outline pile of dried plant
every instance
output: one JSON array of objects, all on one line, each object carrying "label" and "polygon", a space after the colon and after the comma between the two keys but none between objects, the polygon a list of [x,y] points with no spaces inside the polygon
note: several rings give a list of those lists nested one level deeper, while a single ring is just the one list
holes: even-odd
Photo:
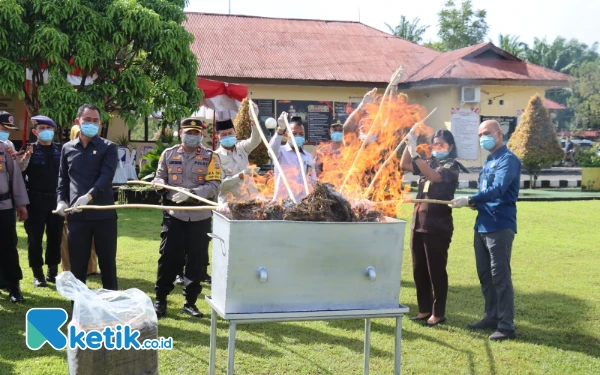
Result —
[{"label": "pile of dried plant", "polygon": [[349,202],[339,193],[332,189],[332,185],[317,182],[312,193],[307,196],[299,203],[285,212],[284,220],[297,221],[334,222],[356,222],[357,218]]},{"label": "pile of dried plant", "polygon": [[272,202],[267,202],[260,200],[251,200],[247,201],[229,203],[229,213],[228,217],[235,220],[283,220],[285,210],[282,205]]}]

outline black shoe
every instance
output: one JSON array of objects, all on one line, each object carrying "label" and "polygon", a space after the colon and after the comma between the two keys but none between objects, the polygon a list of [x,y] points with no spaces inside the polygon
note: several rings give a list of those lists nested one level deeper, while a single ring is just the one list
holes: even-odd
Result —
[{"label": "black shoe", "polygon": [[24,299],[19,286],[15,286],[17,287],[10,287],[9,290],[9,297],[11,302],[16,303],[20,303],[24,302]]},{"label": "black shoe", "polygon": [[198,318],[202,318],[204,315],[199,311],[195,305],[196,304],[191,304],[185,303],[182,309],[182,313]]},{"label": "black shoe", "polygon": [[480,321],[476,323],[470,324],[467,327],[472,330],[497,329],[497,323],[494,323],[483,320]]},{"label": "black shoe", "polygon": [[58,273],[58,265],[52,265],[48,266],[48,273],[46,279],[47,282],[54,283],[56,282],[56,277]]},{"label": "black shoe", "polygon": [[156,313],[158,319],[166,316],[167,306],[167,302],[162,300],[156,300],[154,304],[154,309]]},{"label": "black shoe", "polygon": [[177,285],[184,285],[184,279],[183,275],[177,275],[174,282]]},{"label": "black shoe", "polygon": [[430,323],[426,321],[423,325],[427,327],[433,327],[439,324],[445,323],[446,319],[445,317],[442,317],[438,322],[434,323]]},{"label": "black shoe", "polygon": [[207,283],[205,284],[211,285],[212,283],[212,279],[210,275],[206,275],[202,280],[202,282]]},{"label": "black shoe", "polygon": [[493,341],[500,341],[510,339],[516,339],[516,335],[514,330],[498,329],[498,330],[489,336],[489,339]]},{"label": "black shoe", "polygon": [[46,287],[47,285],[42,267],[35,267],[37,268],[32,268],[34,278],[33,283],[35,287]]},{"label": "black shoe", "polygon": [[423,317],[413,316],[415,317],[409,317],[408,319],[412,321],[424,321],[428,320],[431,316],[431,314],[428,315]]}]

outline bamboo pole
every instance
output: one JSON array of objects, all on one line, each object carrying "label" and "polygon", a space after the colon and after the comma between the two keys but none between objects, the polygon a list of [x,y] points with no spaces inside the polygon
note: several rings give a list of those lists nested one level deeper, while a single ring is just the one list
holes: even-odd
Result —
[{"label": "bamboo pole", "polygon": [[[375,176],[373,178],[366,192],[367,196],[368,195],[373,187],[376,180],[379,176],[387,164],[393,157],[397,155],[397,153],[402,145],[406,140],[410,131],[400,142],[396,148],[394,150],[388,157],[384,162],[377,172]],[[417,125],[424,122],[428,118],[435,112],[437,108],[434,108],[423,120],[419,121],[416,125]]]},{"label": "bamboo pole", "polygon": [[208,200],[190,192],[184,189],[172,186],[159,183],[151,183],[153,182],[134,180],[136,181],[128,181],[127,184],[130,185],[154,185],[154,186],[174,191],[180,192],[190,197],[207,204],[215,206],[218,206],[218,203]]},{"label": "bamboo pole", "polygon": [[[91,205],[80,206],[79,209],[86,210],[102,210],[125,209],[133,208],[144,209],[158,209],[162,210],[183,211],[199,211],[214,210],[218,208],[215,206],[167,206],[157,205],[135,204],[125,204],[123,205],[109,205],[105,206]],[[68,208],[63,212],[68,213],[74,210],[73,208]],[[58,212],[54,210],[51,212],[55,214]]]},{"label": "bamboo pole", "polygon": [[306,195],[310,194],[306,173],[305,174],[304,164],[302,158],[300,154],[299,149],[297,144],[290,125],[286,115],[285,120],[285,122],[287,130],[290,135],[293,135],[289,138],[294,142],[292,142],[295,150],[296,156],[297,156],[301,171]]},{"label": "bamboo pole", "polygon": [[257,130],[258,130],[262,140],[266,147],[270,156],[272,157],[273,163],[278,170],[284,184],[288,192],[290,199],[295,203],[297,203],[296,199],[290,186],[286,178],[282,168],[278,160],[278,156],[274,152],[270,146],[263,132],[253,107],[253,101],[249,98],[249,111],[253,121],[255,122]]},{"label": "bamboo pole", "polygon": [[401,66],[392,76],[392,77],[381,100],[381,104],[380,105],[376,116],[373,122],[365,139],[362,143],[361,146],[356,154],[352,164],[345,177],[340,188],[339,192],[342,193],[347,181],[352,174],[357,161],[361,153],[365,147],[369,139],[377,124],[383,108],[383,104],[389,94],[390,89],[393,82],[397,77],[398,75],[403,74],[403,67]]}]

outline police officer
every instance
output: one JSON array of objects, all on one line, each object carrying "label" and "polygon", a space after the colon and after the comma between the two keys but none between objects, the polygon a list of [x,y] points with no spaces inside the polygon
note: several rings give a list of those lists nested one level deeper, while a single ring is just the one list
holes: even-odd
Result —
[{"label": "police officer", "polygon": [[[208,262],[208,250],[209,238],[207,234],[211,229],[211,211],[164,211],[163,217],[157,279],[155,287],[156,299],[154,307],[158,317],[166,316],[167,297],[174,287],[173,282],[178,271],[185,265],[183,294],[185,295],[185,303],[181,312],[200,319],[203,315],[196,307],[197,298],[202,289],[200,282],[205,273]],[[200,120],[189,118],[182,121],[180,133],[182,144],[166,149],[161,156],[153,182],[183,188],[199,196],[209,199],[216,199],[221,185],[221,169],[219,157],[210,150],[201,145],[205,126]],[[166,205],[199,206],[198,202],[184,193],[168,190],[162,202]]]},{"label": "police officer", "polygon": [[71,271],[75,277],[85,283],[91,251],[92,240],[94,242],[101,272],[103,289],[118,290],[116,266],[117,234],[117,217],[116,210],[82,210],[81,207],[89,204],[114,206],[112,184],[118,161],[117,147],[114,143],[98,136],[101,125],[99,108],[91,104],[84,104],[78,110],[76,121],[82,128],[78,138],[65,144],[62,149],[57,192],[57,212],[63,217],[70,203],[73,209],[68,218],[68,242]]},{"label": "police officer", "polygon": [[[15,303],[24,301],[20,288],[19,283],[22,278],[22,271],[19,264],[19,258],[17,248],[17,238],[15,216],[15,205],[16,207],[16,215],[19,221],[27,220],[27,211],[26,206],[29,202],[26,191],[25,184],[16,159],[16,153],[13,147],[6,143],[7,136],[2,135],[0,139],[0,271],[8,287],[10,301]],[[0,117],[0,134],[18,129],[14,124],[14,117],[9,112],[1,112]]]},{"label": "police officer", "polygon": [[335,164],[335,159],[341,156],[341,150],[343,139],[343,125],[339,119],[335,123],[331,124],[329,132],[331,141],[317,148],[315,159],[315,166],[317,177],[319,177],[326,169],[330,169],[331,165],[325,165],[328,164]]},{"label": "police officer", "polygon": [[[28,218],[25,222],[25,228],[28,235],[28,251],[29,265],[32,269],[34,278],[34,286],[39,287],[47,286],[46,281],[54,283],[58,270],[58,265],[61,259],[60,252],[64,219],[60,215],[52,214],[56,199],[56,189],[58,182],[58,175],[60,164],[61,145],[52,142],[57,125],[50,117],[40,115],[30,118],[34,127],[32,132],[39,139],[32,146],[32,152],[25,154],[26,165],[23,174],[25,178],[30,204],[28,208]],[[48,266],[48,276],[44,279],[42,252],[42,242],[45,229],[47,238],[45,262]]]}]

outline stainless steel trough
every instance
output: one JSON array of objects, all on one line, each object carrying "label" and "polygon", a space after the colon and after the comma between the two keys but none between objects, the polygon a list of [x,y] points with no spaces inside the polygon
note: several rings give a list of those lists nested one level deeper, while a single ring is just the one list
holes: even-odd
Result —
[{"label": "stainless steel trough", "polygon": [[384,309],[398,308],[399,301],[405,221],[388,218],[386,222],[374,223],[346,223],[231,220],[216,212],[213,215],[212,276],[211,296],[216,307],[225,314],[335,310]]}]

